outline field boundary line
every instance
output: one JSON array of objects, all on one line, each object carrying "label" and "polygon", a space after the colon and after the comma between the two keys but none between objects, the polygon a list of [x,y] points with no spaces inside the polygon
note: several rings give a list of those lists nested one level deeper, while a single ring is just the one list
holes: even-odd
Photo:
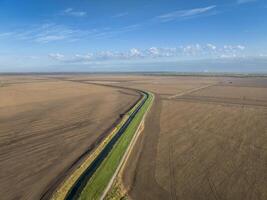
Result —
[{"label": "field boundary line", "polygon": [[131,141],[125,152],[123,157],[120,162],[115,172],[109,182],[106,188],[100,198],[100,200],[104,200],[104,199],[112,187],[115,182],[116,178],[120,178],[120,176],[124,169],[128,160],[135,145],[144,128],[145,120],[153,104],[154,100],[154,94],[150,93],[148,94],[153,96],[149,106],[140,123],[134,134],[134,136]]},{"label": "field boundary line", "polygon": [[191,89],[192,90],[187,90],[183,92],[173,95],[168,97],[168,99],[171,99],[185,95],[198,91],[204,89],[217,85],[217,83],[212,83],[214,84],[210,84],[203,86]]}]

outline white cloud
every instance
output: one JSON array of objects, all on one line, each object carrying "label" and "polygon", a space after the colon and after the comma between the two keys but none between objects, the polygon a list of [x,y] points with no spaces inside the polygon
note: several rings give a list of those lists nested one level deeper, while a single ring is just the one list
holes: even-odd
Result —
[{"label": "white cloud", "polygon": [[115,29],[111,29],[105,30],[99,32],[95,35],[97,39],[109,38],[120,35],[121,34],[129,32],[134,31],[141,27],[141,24],[134,24],[132,25],[126,26]]},{"label": "white cloud", "polygon": [[46,35],[48,36],[43,36],[36,38],[36,40],[34,41],[41,43],[46,43],[54,41],[62,40],[66,39],[66,36],[62,35]]},{"label": "white cloud", "polygon": [[62,14],[63,15],[70,16],[79,17],[83,17],[87,15],[87,13],[83,11],[76,11],[72,8],[68,8],[64,10]]},{"label": "white cloud", "polygon": [[206,45],[209,49],[213,50],[216,50],[217,47],[215,45],[209,43]]},{"label": "white cloud", "polygon": [[34,42],[41,43],[41,44],[46,43],[60,41],[68,42],[72,42],[80,40],[95,39],[99,39],[113,37],[117,36],[123,33],[134,31],[140,27],[140,24],[135,24],[121,27],[114,29],[109,28],[95,29],[79,29],[64,25],[53,23],[46,23],[39,25],[31,25],[22,29],[18,29],[11,32],[0,32],[0,39],[4,39],[19,40]]},{"label": "white cloud", "polygon": [[89,63],[99,61],[99,62],[107,60],[137,60],[167,58],[184,59],[207,58],[229,58],[244,57],[243,51],[246,49],[243,45],[225,45],[221,47],[210,43],[204,45],[196,44],[192,44],[173,48],[169,48],[153,47],[146,49],[141,49],[133,48],[126,51],[119,52],[117,51],[104,51],[92,53],[82,54],[78,54],[71,56],[65,56],[61,54],[56,53],[48,55],[55,60],[63,62],[74,63]]},{"label": "white cloud", "polygon": [[45,24],[40,27],[37,27],[35,30],[34,28],[30,34],[28,34],[29,38],[30,39],[36,42],[41,43],[45,43],[57,41],[67,40],[72,41],[70,40],[78,39],[80,35],[81,36],[85,35],[89,32],[82,31],[77,29],[73,29],[69,27],[61,25],[53,24]]},{"label": "white cloud", "polygon": [[233,53],[234,54],[224,54],[220,55],[220,58],[236,58],[237,56],[237,55]]},{"label": "white cloud", "polygon": [[168,13],[163,15],[161,15],[157,17],[160,21],[164,22],[171,21],[179,19],[183,19],[187,18],[198,17],[208,13],[216,8],[216,5],[210,5],[212,6],[197,8],[185,10],[180,10],[173,12]]},{"label": "white cloud", "polygon": [[223,48],[225,51],[236,51],[241,50],[241,51],[245,50],[245,46],[241,45],[235,45],[237,46],[231,45],[224,45]]},{"label": "white cloud", "polygon": [[142,56],[142,54],[138,49],[134,48],[133,47],[130,51],[130,57],[138,57]]},{"label": "white cloud", "polygon": [[161,57],[171,57],[175,55],[176,54],[178,53],[177,48],[164,48],[152,47],[146,50],[144,50],[144,54],[147,56],[150,56],[154,58]]},{"label": "white cloud", "polygon": [[245,46],[241,45],[237,45],[237,48],[241,50],[244,50],[245,48]]},{"label": "white cloud", "polygon": [[91,60],[93,56],[93,54],[89,53],[85,55],[76,54],[75,57],[78,59]]},{"label": "white cloud", "polygon": [[194,55],[198,54],[202,52],[202,48],[199,44],[195,44],[193,45],[188,45],[183,47],[183,46],[181,47],[183,51],[185,54],[186,55]]},{"label": "white cloud", "polygon": [[56,60],[63,61],[64,61],[65,56],[63,54],[57,53],[52,53],[48,55],[50,56],[49,57]]},{"label": "white cloud", "polygon": [[159,56],[160,52],[158,48],[156,47],[152,47],[147,50],[150,55],[153,56]]},{"label": "white cloud", "polygon": [[223,47],[225,50],[230,49],[230,51],[233,47],[230,45],[224,45],[224,47]]},{"label": "white cloud", "polygon": [[0,39],[4,39],[19,40],[35,42],[40,43],[46,43],[58,41],[66,41],[70,42],[79,40],[87,38],[96,34],[97,30],[91,29],[93,30],[84,30],[76,29],[66,26],[58,24],[52,23],[48,23],[46,24],[37,25],[33,25],[26,27],[24,28],[26,29],[18,29],[12,32],[0,33]]}]

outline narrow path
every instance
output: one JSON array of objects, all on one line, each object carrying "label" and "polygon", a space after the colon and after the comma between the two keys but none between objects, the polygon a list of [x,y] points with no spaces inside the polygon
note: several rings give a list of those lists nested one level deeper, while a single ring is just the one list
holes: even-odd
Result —
[{"label": "narrow path", "polygon": [[183,92],[167,97],[169,98],[167,99],[171,99],[179,97],[185,95],[187,95],[194,92],[199,91],[203,89],[205,89],[216,85],[217,83],[213,84],[211,84],[195,88],[191,89],[192,90],[187,90]]},{"label": "narrow path", "polygon": [[126,165],[127,171],[123,176],[123,181],[124,187],[128,190],[128,194],[131,199],[146,200],[152,200],[171,199],[169,192],[165,190],[158,184],[155,178],[156,167],[157,157],[157,148],[160,131],[160,117],[162,104],[162,100],[158,94],[154,94],[154,101],[150,111],[146,120],[146,124],[144,128],[143,133],[139,139]]}]

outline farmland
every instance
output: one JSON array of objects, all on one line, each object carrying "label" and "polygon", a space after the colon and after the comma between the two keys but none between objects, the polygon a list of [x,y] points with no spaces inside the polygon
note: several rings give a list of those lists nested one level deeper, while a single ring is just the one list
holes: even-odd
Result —
[{"label": "farmland", "polygon": [[132,91],[125,91],[108,87],[103,87],[94,85],[50,79],[43,77],[9,77],[1,76],[2,87],[0,87],[0,178],[0,192],[3,199],[40,199],[48,190],[48,192],[72,170],[85,153],[90,153],[105,136],[120,118],[120,115],[126,112],[139,98],[139,94]]},{"label": "farmland", "polygon": [[[172,82],[183,82],[176,85],[177,95],[174,94],[174,90],[167,96],[164,89],[162,93],[159,86],[155,91],[157,98],[144,130],[143,136],[129,162],[127,170],[125,170],[123,182],[128,191],[130,197],[134,199],[230,199],[267,199],[266,167],[267,153],[267,106],[267,80],[254,78],[205,78],[179,77]],[[151,82],[160,82],[160,78],[155,77]],[[208,81],[210,86],[206,86]]]},{"label": "farmland", "polygon": [[267,79],[254,77],[216,77],[180,76],[176,77],[140,76],[135,78],[130,76],[127,81],[124,77],[95,77],[96,81],[112,81],[112,85],[119,85],[151,91],[155,94],[155,101],[151,111],[146,121],[144,132],[134,149],[123,172],[122,185],[127,192],[127,196],[132,199],[242,199],[266,199],[267,184],[266,180],[267,139],[266,135],[267,131]]},{"label": "farmland", "polygon": [[[83,74],[84,75],[39,76],[12,78],[4,76],[0,90],[0,118],[1,144],[1,175],[0,186],[1,193],[5,193],[7,199],[17,198],[26,199],[37,199],[58,180],[68,175],[67,169],[92,145],[103,138],[111,126],[117,123],[120,114],[126,112],[138,100],[139,94],[124,87],[153,92],[154,96],[154,101],[145,121],[144,129],[140,135],[126,163],[121,172],[120,184],[129,199],[182,199],[187,200],[204,199],[225,199],[229,200],[258,199],[267,199],[267,78],[263,77],[206,76],[173,76],[120,74]],[[17,193],[8,193],[15,188],[10,188],[10,184],[15,185]]]}]

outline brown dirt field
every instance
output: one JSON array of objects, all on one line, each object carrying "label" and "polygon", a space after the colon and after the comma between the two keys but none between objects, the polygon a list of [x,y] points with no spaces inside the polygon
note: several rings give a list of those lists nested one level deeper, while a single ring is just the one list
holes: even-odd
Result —
[{"label": "brown dirt field", "polygon": [[196,96],[210,97],[225,98],[241,99],[256,100],[266,101],[267,99],[267,88],[261,87],[252,87],[254,88],[249,87],[245,87],[231,86],[233,87],[225,86],[214,86],[207,88],[190,94]]},{"label": "brown dirt field", "polygon": [[13,83],[4,85],[0,87],[0,189],[1,199],[9,200],[14,199],[40,199],[43,194],[48,190],[53,188],[58,181],[69,173],[77,159],[85,153],[93,149],[99,141],[103,138],[118,119],[122,113],[126,112],[138,99],[139,95],[132,91],[125,90],[74,82],[44,80],[38,81],[31,77],[19,77],[17,81],[14,76],[11,80],[6,77],[0,77],[1,82]]},{"label": "brown dirt field", "polygon": [[[79,81],[84,83],[89,82],[148,90],[155,93],[155,101],[145,123],[145,128],[131,154],[123,174],[123,183],[128,192],[130,199],[143,200],[172,199],[195,200],[201,199],[230,200],[263,200],[267,199],[267,98],[266,94],[267,78],[257,77],[238,78],[230,77],[165,76],[119,75],[56,75],[47,77]],[[16,185],[13,187],[23,199],[38,198],[43,190],[53,183],[55,177],[65,173],[71,163],[85,151],[94,139],[92,133],[100,129],[99,135],[104,132],[103,121],[109,121],[112,125],[112,119],[127,108],[137,97],[130,91],[114,89],[107,87],[70,82],[57,81],[53,83],[28,83],[41,85],[32,92],[37,93],[39,87],[42,94],[29,96],[29,103],[25,94],[15,87],[24,86],[23,90],[27,91],[27,83],[18,85],[14,83],[0,88],[0,105],[6,104],[9,109],[5,113],[5,119],[1,118],[4,108],[0,107],[0,125],[1,139],[11,148],[5,147],[0,142],[0,167],[6,170],[0,176],[9,178],[0,179],[0,193],[4,193],[9,199],[19,199],[20,196],[10,193],[8,184]],[[21,106],[9,100],[2,100],[1,91],[5,88],[14,87],[16,91],[22,94],[5,93],[3,97],[9,96],[13,99],[20,98]],[[107,104],[102,93],[107,93],[115,98]],[[10,131],[1,132],[4,123],[9,124]],[[106,105],[110,111],[108,115],[104,112],[106,108],[101,105]],[[90,95],[92,90],[97,93],[92,100]],[[47,87],[56,89],[56,93],[50,90],[46,91]],[[41,95],[50,91],[51,95]],[[25,138],[18,133],[24,132]],[[42,98],[48,99],[43,103]],[[41,127],[45,131],[38,131]],[[28,162],[36,160],[34,164]],[[117,100],[123,97],[123,101]],[[96,118],[102,119],[96,122]],[[68,124],[71,120],[74,124]],[[20,126],[20,130],[15,129]],[[38,180],[38,184],[33,183]]]},{"label": "brown dirt field", "polygon": [[[163,87],[154,89],[147,87],[158,94],[155,102],[145,124],[145,129],[128,161],[123,177],[123,182],[131,199],[145,200],[168,199],[181,199],[185,200],[208,199],[222,200],[267,199],[267,109],[265,105],[267,101],[265,92],[266,78],[248,78],[246,83],[246,78],[209,78],[189,77],[187,82],[183,80],[188,77],[177,77],[170,84],[185,83],[180,85],[176,85],[168,93],[172,95],[179,91],[183,91],[183,95],[177,99],[168,99]],[[218,85],[192,92],[185,92],[192,90],[192,81],[195,88],[199,88],[208,84],[213,83]],[[244,97],[252,99],[254,103],[258,101],[265,104],[255,106],[244,103]],[[146,88],[148,84],[139,85],[133,82],[131,87]],[[166,77],[162,78],[156,77],[151,81],[165,81]],[[213,98],[217,98],[212,102],[207,100],[206,93]],[[206,98],[202,100],[197,97]],[[192,99],[187,99],[188,95]]]},{"label": "brown dirt field", "polygon": [[86,80],[90,82],[92,81],[101,83],[105,83],[111,85],[120,85],[126,87],[135,88],[152,91],[162,96],[166,96],[173,95],[192,89],[197,87],[211,85],[209,84],[214,84],[219,82],[219,78],[209,77],[182,77],[176,78],[178,77],[160,76],[126,76],[122,75],[120,76],[96,76],[84,77],[80,79]]},{"label": "brown dirt field", "polygon": [[267,109],[248,107],[216,105],[182,102],[164,101],[161,115],[160,134],[158,148],[156,176],[157,182],[163,188],[172,194],[173,199],[231,199],[235,200],[242,199],[267,199],[267,170],[266,166],[267,156],[267,139],[266,135],[267,131]]},{"label": "brown dirt field", "polygon": [[267,87],[267,78],[259,77],[247,77],[245,78],[224,78],[220,81],[220,85],[229,86],[249,87]]}]

